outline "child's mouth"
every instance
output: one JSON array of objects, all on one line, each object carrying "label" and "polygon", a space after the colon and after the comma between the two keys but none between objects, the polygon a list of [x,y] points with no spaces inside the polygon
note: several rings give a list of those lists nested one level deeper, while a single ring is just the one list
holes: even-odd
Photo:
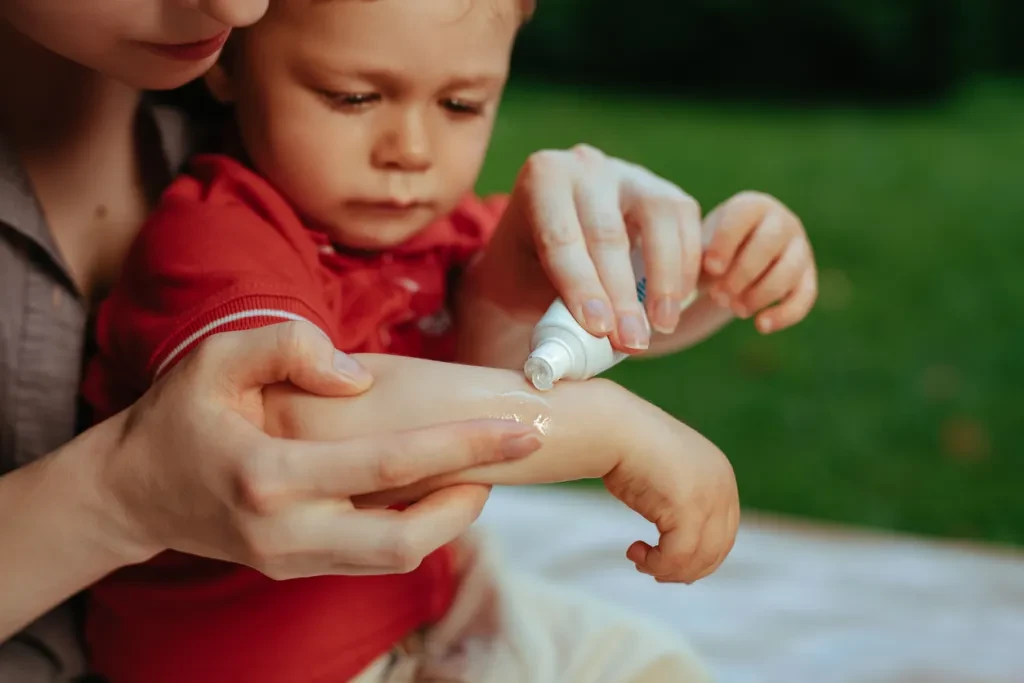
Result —
[{"label": "child's mouth", "polygon": [[418,210],[425,209],[430,207],[430,203],[422,200],[410,200],[387,199],[383,200],[358,200],[347,203],[350,208],[358,212],[374,214],[395,215],[405,214]]}]

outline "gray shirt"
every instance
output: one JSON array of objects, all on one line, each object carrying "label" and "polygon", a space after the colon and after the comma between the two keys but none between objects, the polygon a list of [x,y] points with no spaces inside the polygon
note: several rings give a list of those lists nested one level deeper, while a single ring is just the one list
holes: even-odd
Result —
[{"label": "gray shirt", "polygon": [[[89,317],[87,304],[79,293],[53,237],[30,182],[10,145],[0,136],[0,356],[0,476],[54,450],[74,437],[79,427],[79,389],[85,353]],[[70,606],[65,605],[0,647],[0,683],[54,683],[71,680],[83,667]],[[184,119],[176,110],[143,106],[140,122],[154,127],[160,141],[169,178],[182,166],[190,147]],[[0,586],[0,591],[18,590],[18,586]]]}]

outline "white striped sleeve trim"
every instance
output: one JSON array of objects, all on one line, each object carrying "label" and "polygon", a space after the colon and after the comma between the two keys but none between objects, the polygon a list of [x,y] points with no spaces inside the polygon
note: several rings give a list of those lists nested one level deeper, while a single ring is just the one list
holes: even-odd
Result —
[{"label": "white striped sleeve trim", "polygon": [[158,366],[154,377],[154,381],[160,377],[169,365],[173,363],[178,357],[195,343],[214,332],[219,328],[229,325],[240,320],[255,318],[276,318],[284,320],[309,323],[318,331],[326,337],[330,338],[320,327],[305,317],[284,310],[270,309],[253,309],[224,316],[209,323],[192,334],[175,347]]}]

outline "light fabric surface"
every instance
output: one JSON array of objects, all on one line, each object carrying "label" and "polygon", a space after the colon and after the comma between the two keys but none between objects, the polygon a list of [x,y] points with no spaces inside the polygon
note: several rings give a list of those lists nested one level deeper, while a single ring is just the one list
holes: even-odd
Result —
[{"label": "light fabric surface", "polygon": [[437,626],[410,637],[370,667],[352,683],[710,683],[707,670],[684,639],[672,626],[639,616],[580,590],[509,569],[489,538],[473,542],[472,560],[449,614]]},{"label": "light fabric surface", "polygon": [[623,555],[634,539],[654,540],[653,527],[602,492],[559,488],[496,489],[478,525],[499,541],[509,565],[565,583],[673,625],[707,659],[720,683],[1024,683],[1024,554],[927,542],[911,538],[822,528],[747,515],[731,557],[716,574],[692,587],[660,585],[637,573]]}]

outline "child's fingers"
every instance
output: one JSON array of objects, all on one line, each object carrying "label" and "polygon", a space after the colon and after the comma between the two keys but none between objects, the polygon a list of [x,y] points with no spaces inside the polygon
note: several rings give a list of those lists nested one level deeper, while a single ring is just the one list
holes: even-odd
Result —
[{"label": "child's fingers", "polygon": [[775,332],[786,328],[804,319],[813,307],[818,293],[816,270],[808,267],[804,272],[796,288],[784,298],[781,303],[760,313],[757,318],[756,323],[759,330],[764,334]]},{"label": "child's fingers", "polygon": [[649,549],[641,565],[660,581],[691,583],[700,573],[697,563],[697,555],[707,518],[693,520],[685,526],[670,530],[662,534],[656,547]]},{"label": "child's fingers", "polygon": [[637,565],[637,569],[643,573],[650,573],[646,566],[646,556],[653,547],[643,541],[635,541],[628,549],[626,555],[628,559]]},{"label": "child's fingers", "polygon": [[707,230],[711,235],[710,242],[705,250],[704,266],[711,275],[720,276],[728,272],[739,249],[750,233],[761,221],[769,205],[764,196],[756,193],[743,193],[731,199],[717,209],[709,216]]},{"label": "child's fingers", "polygon": [[803,272],[810,264],[810,253],[805,239],[798,238],[790,241],[780,257],[764,276],[744,293],[739,302],[740,306],[748,315],[759,311],[780,300],[795,288],[800,281]]},{"label": "child's fingers", "polygon": [[735,304],[748,287],[761,277],[784,250],[790,238],[784,216],[778,212],[770,212],[755,230],[747,242],[741,248],[726,276],[716,287],[716,291],[723,293]]}]

